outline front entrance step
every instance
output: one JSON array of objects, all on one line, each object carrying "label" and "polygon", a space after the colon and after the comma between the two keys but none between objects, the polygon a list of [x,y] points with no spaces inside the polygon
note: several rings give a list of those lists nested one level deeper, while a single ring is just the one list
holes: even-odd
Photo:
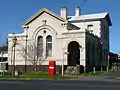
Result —
[{"label": "front entrance step", "polygon": [[80,70],[79,66],[67,66],[67,67],[64,72],[64,74],[79,74],[79,70],[80,72],[79,68]]}]

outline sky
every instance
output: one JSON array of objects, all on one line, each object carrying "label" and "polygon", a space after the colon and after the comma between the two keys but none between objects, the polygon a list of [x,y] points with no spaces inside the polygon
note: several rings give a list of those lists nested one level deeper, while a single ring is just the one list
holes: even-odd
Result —
[{"label": "sky", "polygon": [[120,0],[0,0],[1,1],[0,4],[0,46],[4,45],[6,41],[7,37],[9,33],[22,33],[23,31],[21,27],[22,24],[29,18],[42,8],[46,8],[57,14],[60,14],[60,8],[66,6],[68,10],[68,15],[73,15],[75,11],[75,7],[79,5],[81,8],[82,15],[83,14],[91,14],[96,13],[109,12],[110,17],[112,22],[112,26],[110,28],[110,51],[111,51],[115,53],[120,53],[120,47],[119,49],[120,41],[120,32],[119,28],[120,16],[120,10],[119,12],[120,6]]}]

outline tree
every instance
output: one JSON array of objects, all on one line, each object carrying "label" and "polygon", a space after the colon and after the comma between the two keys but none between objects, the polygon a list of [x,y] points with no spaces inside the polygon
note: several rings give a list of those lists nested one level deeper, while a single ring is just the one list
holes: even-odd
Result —
[{"label": "tree", "polygon": [[35,72],[39,71],[37,69],[37,65],[40,65],[44,62],[45,58],[43,56],[43,48],[39,46],[35,43],[33,42],[34,43],[29,43],[27,46],[27,47],[22,46],[21,52],[20,55],[24,58],[26,58],[27,62],[28,63],[33,65],[34,69]]}]

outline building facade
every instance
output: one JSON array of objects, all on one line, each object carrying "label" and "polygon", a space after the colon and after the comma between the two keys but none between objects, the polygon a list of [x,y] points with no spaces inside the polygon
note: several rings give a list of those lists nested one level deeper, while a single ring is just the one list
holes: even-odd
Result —
[{"label": "building facade", "polygon": [[[24,47],[26,53],[30,53],[30,48],[29,50],[30,45],[34,43],[34,46],[38,47],[37,48],[37,60],[44,61],[41,63],[36,63],[36,64],[39,68],[41,65],[44,66],[44,69],[48,69],[48,65],[50,60],[54,60],[56,62],[56,66],[60,68],[63,63],[65,67],[66,66],[73,66],[80,65],[85,70],[87,70],[94,66],[107,66],[109,49],[109,26],[111,26],[111,21],[108,13],[90,14],[85,15],[81,15],[80,12],[79,7],[75,7],[75,15],[71,16],[68,15],[67,8],[63,7],[62,9],[61,7],[60,15],[58,15],[54,13],[49,10],[44,8],[39,11],[34,15],[27,20],[22,26],[23,30],[24,30],[23,33],[19,34],[9,34],[8,37],[8,61],[9,67],[13,65],[13,61],[16,68],[16,69],[23,70],[26,68],[28,69],[32,68],[33,62],[28,61],[28,56],[20,55],[22,54],[20,53],[24,51],[22,47]],[[13,38],[17,39],[16,40],[16,43],[15,43]],[[33,55],[34,54],[31,54],[31,60]],[[38,54],[43,53],[39,56]],[[34,63],[36,62],[33,59]]]}]

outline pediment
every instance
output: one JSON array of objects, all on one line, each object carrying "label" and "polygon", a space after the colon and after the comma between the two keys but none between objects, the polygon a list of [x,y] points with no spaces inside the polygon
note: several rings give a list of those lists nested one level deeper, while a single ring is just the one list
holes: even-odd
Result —
[{"label": "pediment", "polygon": [[33,21],[37,18],[44,13],[46,13],[60,20],[60,21],[67,22],[69,22],[67,20],[56,14],[45,8],[42,9],[35,14],[31,17],[25,22],[24,23],[23,25],[27,25]]}]

